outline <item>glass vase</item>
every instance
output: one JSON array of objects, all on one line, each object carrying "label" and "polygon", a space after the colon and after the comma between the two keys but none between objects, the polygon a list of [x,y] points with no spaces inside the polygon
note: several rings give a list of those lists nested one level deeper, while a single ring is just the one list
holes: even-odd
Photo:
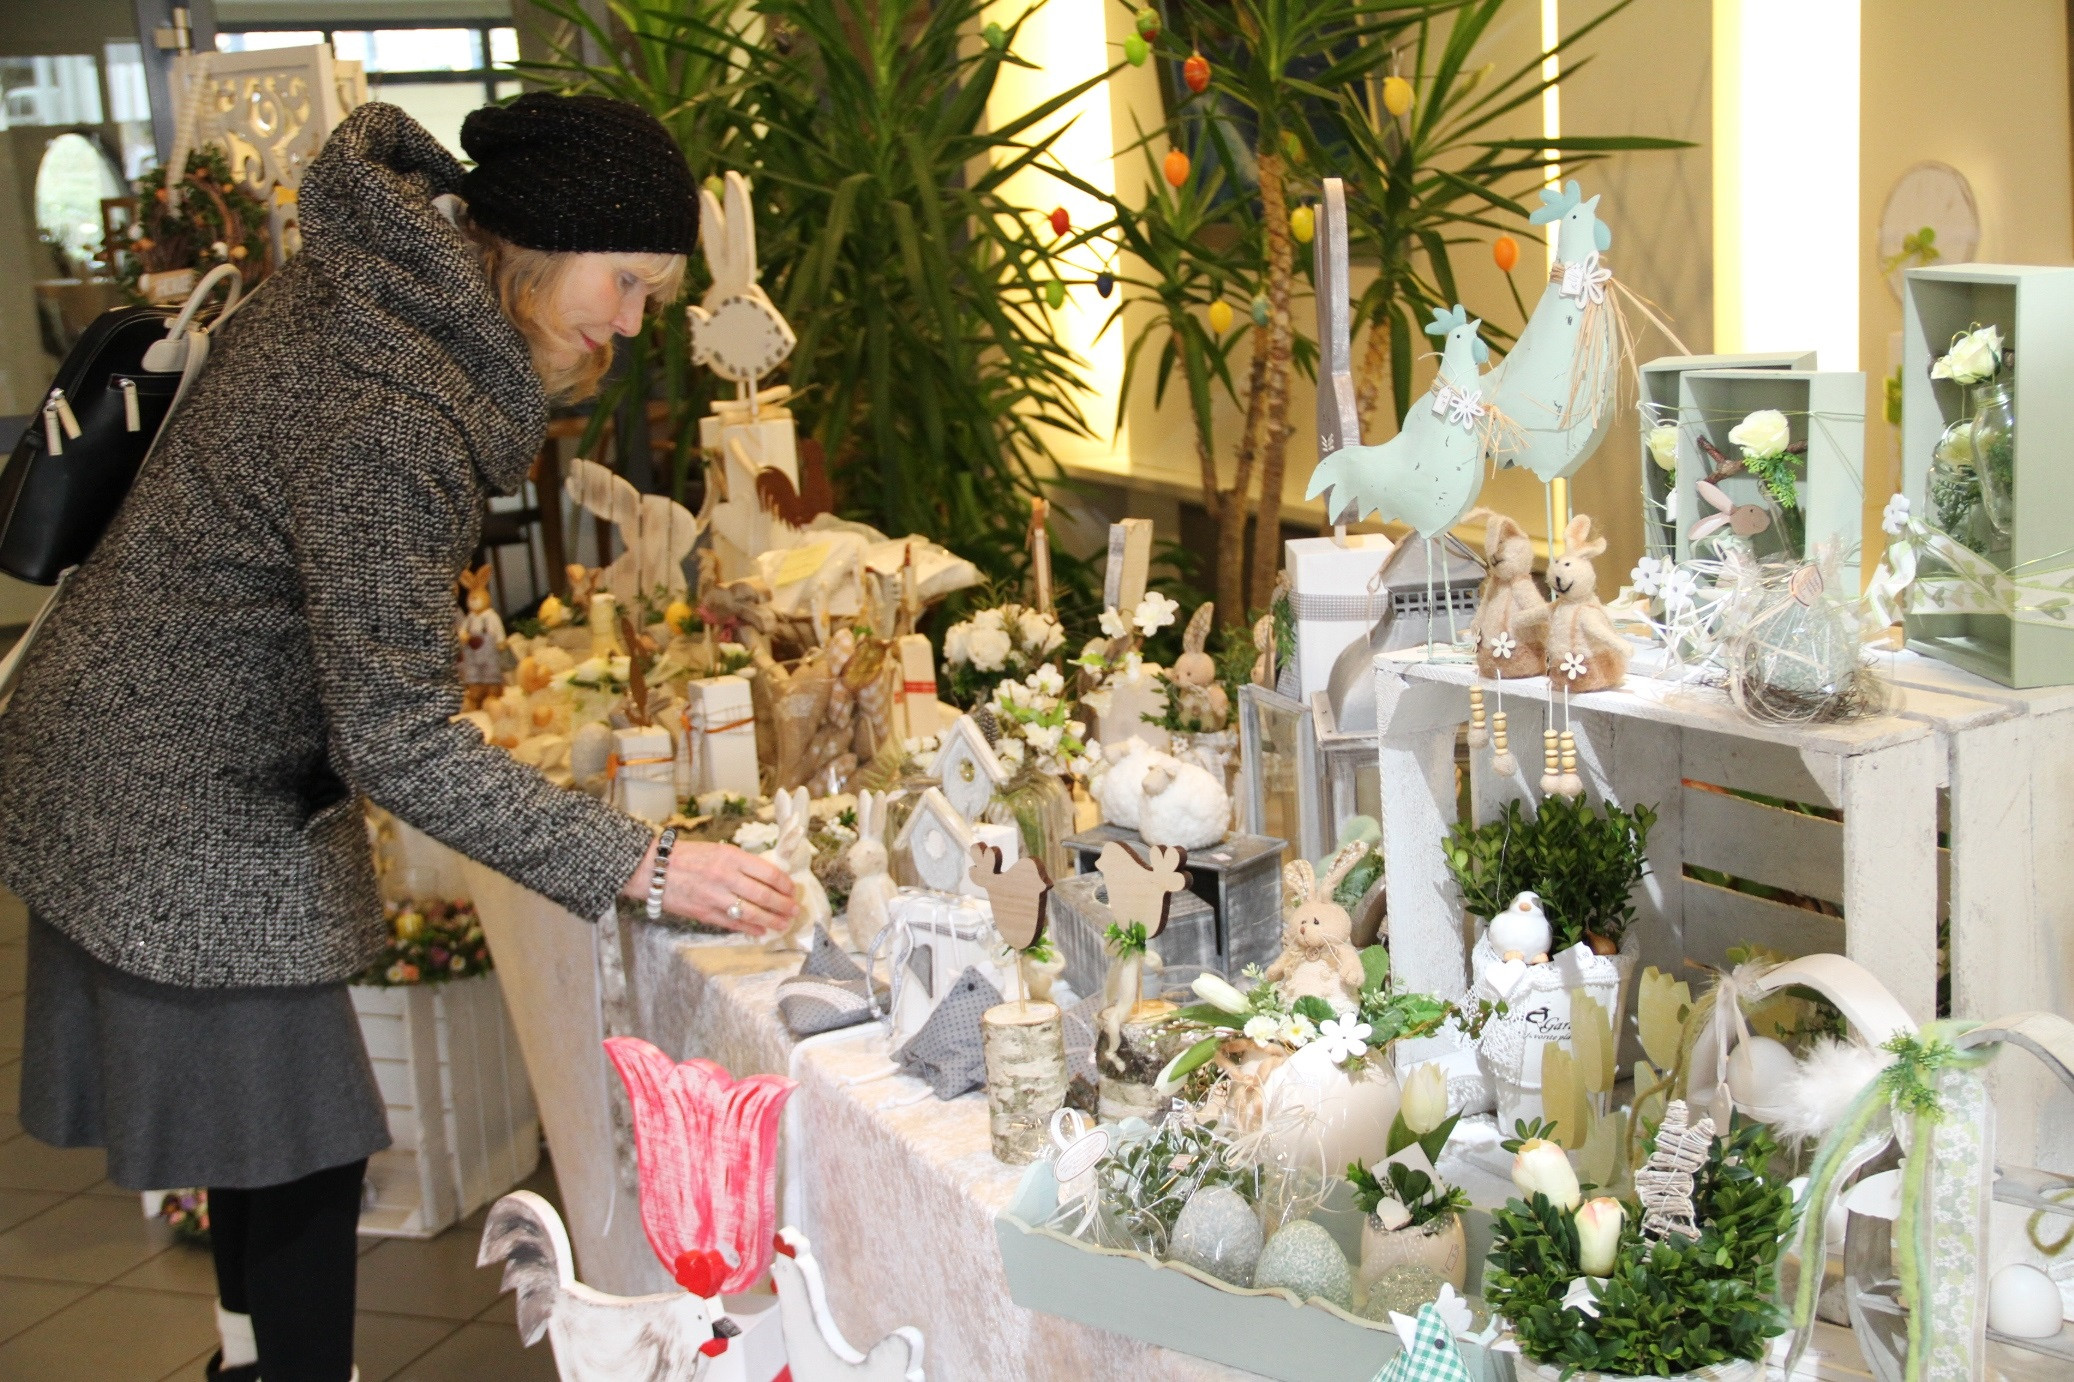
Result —
[{"label": "glass vase", "polygon": [[1051,878],[1064,878],[1071,873],[1062,841],[1074,833],[1074,804],[1070,789],[1061,778],[1026,767],[999,790],[983,815],[988,822],[1017,826],[1025,854],[1042,862]]},{"label": "glass vase", "polygon": [[1990,381],[1975,386],[1970,390],[1973,413],[1970,437],[1983,508],[2000,544],[2005,546],[2012,527],[2014,491],[2014,454],[2016,435],[2013,381]]}]

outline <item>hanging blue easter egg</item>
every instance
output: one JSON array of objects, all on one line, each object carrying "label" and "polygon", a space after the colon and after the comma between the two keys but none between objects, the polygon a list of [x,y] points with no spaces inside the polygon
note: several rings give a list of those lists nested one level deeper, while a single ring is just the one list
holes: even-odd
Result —
[{"label": "hanging blue easter egg", "polygon": [[1099,296],[1104,299],[1108,298],[1114,290],[1115,281],[1113,275],[1107,271],[1102,271],[1096,276],[1095,285]]}]

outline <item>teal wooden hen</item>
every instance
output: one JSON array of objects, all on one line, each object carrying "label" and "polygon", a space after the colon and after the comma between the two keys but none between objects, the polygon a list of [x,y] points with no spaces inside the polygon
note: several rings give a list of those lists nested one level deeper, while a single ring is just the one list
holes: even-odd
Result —
[{"label": "teal wooden hen", "polygon": [[1486,461],[1504,424],[1484,400],[1478,365],[1488,359],[1489,349],[1477,336],[1482,321],[1470,319],[1460,304],[1448,310],[1437,309],[1425,332],[1445,338],[1440,369],[1431,391],[1414,403],[1397,436],[1378,446],[1360,445],[1358,438],[1323,457],[1313,473],[1306,497],[1325,495],[1327,512],[1341,519],[1378,514],[1384,521],[1405,521],[1424,538],[1433,538],[1455,524],[1472,505],[1480,492]]}]

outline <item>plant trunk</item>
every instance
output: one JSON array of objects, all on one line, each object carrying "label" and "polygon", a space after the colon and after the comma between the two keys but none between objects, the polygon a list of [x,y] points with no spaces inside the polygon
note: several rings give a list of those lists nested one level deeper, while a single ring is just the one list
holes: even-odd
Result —
[{"label": "plant trunk", "polygon": [[1289,431],[1287,420],[1291,349],[1290,301],[1293,273],[1293,250],[1283,183],[1282,154],[1263,149],[1257,159],[1268,252],[1268,324],[1265,330],[1265,369],[1256,379],[1261,492],[1257,518],[1250,587],[1265,602],[1281,561],[1280,526],[1284,464]]},{"label": "plant trunk", "polygon": [[1264,394],[1262,382],[1266,368],[1265,329],[1256,328],[1252,334],[1252,354],[1247,387],[1247,414],[1236,458],[1233,487],[1221,492],[1218,519],[1218,599],[1221,609],[1231,609],[1233,622],[1243,621],[1247,608],[1245,536],[1250,504],[1250,491],[1254,459],[1258,451],[1258,422]]},{"label": "plant trunk", "polygon": [[1368,438],[1372,415],[1382,393],[1389,364],[1388,335],[1382,321],[1369,324],[1362,360],[1356,370],[1355,387],[1357,415],[1363,430],[1363,442]]}]

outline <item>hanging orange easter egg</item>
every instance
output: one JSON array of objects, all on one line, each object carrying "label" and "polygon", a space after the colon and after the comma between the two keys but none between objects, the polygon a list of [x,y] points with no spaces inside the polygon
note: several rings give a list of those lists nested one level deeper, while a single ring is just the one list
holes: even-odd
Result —
[{"label": "hanging orange easter egg", "polygon": [[1500,235],[1493,243],[1492,251],[1494,262],[1501,271],[1510,273],[1518,262],[1520,251],[1519,245],[1515,238],[1509,235]]},{"label": "hanging orange easter egg", "polygon": [[1062,206],[1058,206],[1050,213],[1049,220],[1051,227],[1056,235],[1063,236],[1069,232],[1071,225],[1069,211]]},{"label": "hanging orange easter egg", "polygon": [[1173,149],[1166,155],[1163,165],[1163,174],[1167,182],[1175,188],[1181,187],[1188,179],[1191,167],[1190,159],[1186,153],[1179,149]]},{"label": "hanging orange easter egg", "polygon": [[1210,83],[1211,73],[1210,63],[1199,53],[1194,53],[1183,64],[1183,79],[1191,92],[1201,94]]}]

